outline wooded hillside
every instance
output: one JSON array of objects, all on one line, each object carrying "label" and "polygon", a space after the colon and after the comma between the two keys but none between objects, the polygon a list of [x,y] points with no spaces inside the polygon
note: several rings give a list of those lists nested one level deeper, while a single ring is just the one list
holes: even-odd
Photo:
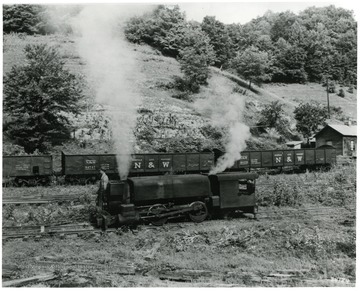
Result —
[{"label": "wooded hillside", "polygon": [[[138,115],[135,133],[134,147],[136,152],[181,151],[196,151],[223,147],[224,131],[211,125],[210,117],[196,108],[197,101],[209,98],[218,99],[235,94],[244,98],[244,123],[249,126],[252,136],[247,142],[248,149],[284,148],[286,140],[303,139],[302,133],[296,131],[296,122],[293,111],[299,104],[319,102],[320,106],[326,105],[326,89],[323,85],[326,79],[330,85],[331,119],[344,123],[350,117],[356,120],[356,25],[352,12],[332,6],[324,8],[309,8],[298,15],[291,13],[268,13],[244,25],[225,25],[209,15],[200,23],[188,22],[185,15],[176,7],[160,6],[153,11],[129,20],[125,28],[125,33],[138,62],[140,74],[134,73],[130,77],[137,80],[136,85],[142,94],[142,104],[137,108]],[[74,34],[68,26],[64,31],[64,25],[52,26],[52,31],[44,29],[47,19],[33,11],[37,18],[25,25],[40,25],[43,29],[24,31],[21,25],[22,9],[28,10],[37,6],[17,5],[18,13],[14,18],[14,6],[4,7],[4,75],[9,77],[14,65],[21,66],[27,63],[24,50],[27,45],[45,44],[56,47],[64,64],[64,69],[86,81],[87,65],[77,51],[79,36]],[[68,113],[66,117],[69,121],[68,130],[70,139],[57,143],[52,140],[47,140],[51,145],[44,152],[66,148],[81,151],[112,151],[111,132],[106,106],[95,103],[94,87],[89,82],[81,82],[83,97],[80,101],[81,114]],[[13,146],[19,142],[6,130],[13,113],[4,109],[4,153],[23,153],[23,149]],[[269,120],[264,120],[274,108],[279,119],[270,126]],[[82,10],[80,9],[67,15],[71,17]],[[80,147],[85,141],[86,149]],[[47,14],[43,6],[41,12]]]}]

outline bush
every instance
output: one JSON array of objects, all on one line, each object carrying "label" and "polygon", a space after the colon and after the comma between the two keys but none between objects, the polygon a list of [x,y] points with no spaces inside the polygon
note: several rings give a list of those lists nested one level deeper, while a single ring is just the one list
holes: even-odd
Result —
[{"label": "bush", "polygon": [[328,93],[336,93],[336,89],[335,84],[333,81],[329,83],[328,89]]},{"label": "bush", "polygon": [[207,138],[214,140],[222,140],[223,136],[223,133],[216,128],[210,125],[206,125],[202,127],[201,128],[200,130],[204,137]]},{"label": "bush", "polygon": [[182,92],[185,92],[190,91],[190,83],[183,79],[183,78],[176,76],[174,76],[173,87],[174,88]]},{"label": "bush", "polygon": [[345,97],[345,91],[342,89],[340,89],[338,95],[339,96],[343,98]]},{"label": "bush", "polygon": [[279,181],[275,181],[273,187],[267,189],[267,191],[262,191],[258,192],[258,196],[257,197],[259,206],[300,206],[302,205],[304,200],[303,193],[301,192],[301,188],[297,185],[292,183],[290,184],[282,180],[277,180]]},{"label": "bush", "polygon": [[181,100],[190,102],[191,101],[192,101],[190,94],[190,92],[180,92],[175,94],[174,94],[170,97],[174,97],[173,98]]},{"label": "bush", "polygon": [[261,112],[261,117],[259,123],[265,127],[269,128],[273,128],[278,129],[276,128],[280,128],[283,126],[280,126],[284,119],[284,113],[283,104],[278,101],[274,101],[269,104],[265,106],[265,107]]},{"label": "bush", "polygon": [[153,128],[145,127],[141,132],[137,133],[137,139],[140,140],[146,141],[147,143],[152,144],[154,140],[154,132]]}]

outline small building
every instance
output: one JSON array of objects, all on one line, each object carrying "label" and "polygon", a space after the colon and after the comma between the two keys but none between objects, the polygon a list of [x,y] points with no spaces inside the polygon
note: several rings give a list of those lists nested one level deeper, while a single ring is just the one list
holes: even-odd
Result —
[{"label": "small building", "polygon": [[291,142],[287,142],[286,144],[288,148],[295,149],[301,149],[302,141],[289,141]]},{"label": "small building", "polygon": [[328,124],[321,130],[315,135],[316,141],[316,147],[333,146],[336,150],[336,154],[346,156],[356,156],[357,134],[357,125],[348,125]]}]

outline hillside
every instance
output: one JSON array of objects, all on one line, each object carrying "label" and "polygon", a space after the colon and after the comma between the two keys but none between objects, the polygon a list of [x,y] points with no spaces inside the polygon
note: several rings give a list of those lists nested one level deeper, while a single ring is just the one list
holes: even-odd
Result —
[{"label": "hillside", "polygon": [[[161,55],[158,51],[146,45],[132,45],[139,67],[130,78],[136,79],[136,85],[141,93],[141,104],[138,110],[139,115],[136,130],[135,148],[137,152],[177,151],[197,151],[221,146],[219,134],[210,124],[210,117],[202,113],[194,106],[197,100],[209,100],[206,98],[220,98],[237,92],[245,98],[243,122],[250,127],[255,126],[259,119],[259,114],[264,105],[274,101],[281,100],[290,122],[293,132],[295,124],[291,114],[299,102],[310,102],[317,101],[326,105],[326,90],[319,84],[265,85],[261,88],[256,88],[255,92],[248,90],[244,81],[229,73],[213,68],[207,86],[202,87],[200,93],[190,96],[190,100],[181,100],[180,92],[173,87],[174,78],[182,76],[179,64],[175,59]],[[3,70],[5,75],[13,65],[21,65],[24,59],[23,50],[26,44],[45,43],[57,46],[67,68],[75,74],[86,75],[86,63],[79,56],[77,49],[78,37],[61,35],[35,36],[9,34],[4,36]],[[106,125],[108,118],[106,114],[107,108],[94,102],[95,97],[93,89],[88,85],[84,90],[87,101],[87,111],[80,116],[72,116],[74,134],[78,140],[87,141],[87,146],[80,151],[112,151],[109,131]],[[272,132],[260,134],[253,133],[251,138],[247,143],[248,149],[266,149],[284,147],[284,139],[278,144],[279,134]],[[330,105],[340,107],[343,113],[342,119],[349,117],[356,120],[356,89],[353,94],[347,92],[345,87],[346,96],[342,99],[335,94],[330,95]],[[70,150],[80,150],[77,142],[70,142],[59,148]]]}]

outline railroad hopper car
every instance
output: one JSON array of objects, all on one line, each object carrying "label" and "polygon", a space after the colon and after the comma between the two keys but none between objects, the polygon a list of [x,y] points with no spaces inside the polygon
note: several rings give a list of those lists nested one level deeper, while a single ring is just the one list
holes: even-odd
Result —
[{"label": "railroad hopper car", "polygon": [[[132,156],[130,167],[129,176],[157,175],[167,173],[205,173],[209,171],[213,165],[214,161],[214,153],[160,153],[158,154],[136,154]],[[62,152],[62,173],[65,177],[67,181],[71,183],[76,182],[76,183],[93,182],[97,180],[99,176],[99,170],[101,167],[106,169],[107,175],[114,180],[118,178],[117,162],[115,154],[80,155],[68,154]]]},{"label": "railroad hopper car", "polygon": [[[145,176],[169,174],[181,174],[208,173],[219,157],[222,153],[216,150],[215,153],[211,152],[193,153],[169,153],[147,154],[136,154],[132,156],[130,168],[129,176]],[[251,169],[268,168],[298,167],[302,169],[328,166],[336,162],[336,149],[307,149],[285,150],[251,151],[247,151],[241,152],[241,159],[237,161],[228,171],[250,171]],[[61,175],[65,176],[66,183],[70,183],[83,184],[97,181],[99,177],[99,169],[102,167],[106,168],[108,176],[112,179],[118,179],[117,163],[115,154],[68,154],[62,151],[61,166]],[[3,156],[3,181],[10,181],[17,185],[43,185],[49,183],[50,179],[53,174],[53,161],[52,156],[48,155],[42,156]]]},{"label": "railroad hopper car", "polygon": [[[336,153],[335,149],[300,149],[296,150],[279,150],[257,151],[247,151],[241,152],[241,158],[228,170],[233,171],[250,171],[251,169],[264,168],[298,167],[302,169],[330,165],[336,162]],[[166,173],[178,174],[183,173],[207,173],[212,167],[222,153],[217,152],[217,154],[211,153],[181,153],[137,154],[132,156],[130,168],[129,176],[160,175]],[[98,172],[101,166],[107,169],[107,174],[114,179],[118,178],[116,155],[111,154],[95,155],[71,155],[62,153],[62,164],[63,174],[69,182],[88,182],[95,181],[98,177]]]},{"label": "railroad hopper car", "polygon": [[150,222],[155,225],[161,225],[169,219],[176,218],[180,216],[186,216],[195,222],[201,222],[206,219],[209,215],[213,216],[227,213],[231,211],[239,210],[245,213],[251,213],[255,215],[257,210],[255,195],[255,181],[258,176],[256,173],[234,172],[232,173],[223,173],[215,175],[196,174],[180,175],[167,175],[134,177],[130,177],[126,180],[110,181],[107,189],[98,202],[98,206],[109,214],[98,218],[98,225],[106,226],[112,224],[130,224],[142,221]]},{"label": "railroad hopper car", "polygon": [[[273,168],[294,167],[298,167],[301,169],[326,166],[336,163],[336,149],[312,149],[281,150],[252,151],[247,151],[241,152],[241,158],[229,169],[232,170],[250,169],[263,168]],[[219,154],[215,156],[218,158]]]},{"label": "railroad hopper car", "polygon": [[53,161],[51,155],[45,155],[41,156],[3,156],[3,183],[12,183],[19,186],[30,186],[45,185],[50,182],[50,178],[53,173]]}]

